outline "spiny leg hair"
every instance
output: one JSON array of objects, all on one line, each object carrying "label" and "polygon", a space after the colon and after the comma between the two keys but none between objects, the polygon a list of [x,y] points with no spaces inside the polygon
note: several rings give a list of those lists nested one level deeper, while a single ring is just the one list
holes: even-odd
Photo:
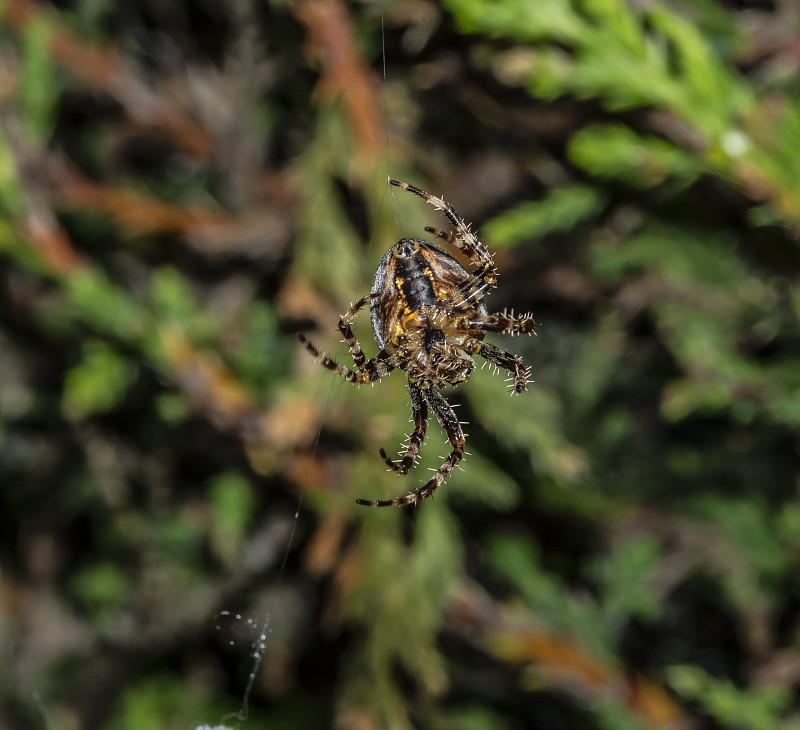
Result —
[{"label": "spiny leg hair", "polygon": [[535,334],[535,322],[532,314],[515,315],[511,312],[505,312],[486,314],[470,313],[469,328],[473,330],[511,335],[520,334]]},{"label": "spiny leg hair", "polygon": [[521,393],[527,390],[529,368],[525,366],[521,357],[504,351],[489,343],[472,338],[470,350],[481,356],[489,362],[512,373],[513,379],[512,393]]},{"label": "spiny leg hair", "polygon": [[370,302],[372,295],[367,295],[351,306],[347,313],[340,318],[338,327],[343,336],[353,358],[355,364],[359,371],[363,373],[366,360],[359,342],[355,336],[350,325],[360,309]]}]

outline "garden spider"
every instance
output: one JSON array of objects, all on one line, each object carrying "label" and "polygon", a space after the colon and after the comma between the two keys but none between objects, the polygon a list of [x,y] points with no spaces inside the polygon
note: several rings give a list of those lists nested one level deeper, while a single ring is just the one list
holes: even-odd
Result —
[{"label": "garden spider", "polygon": [[[531,314],[516,316],[512,313],[488,313],[483,299],[497,284],[497,269],[489,251],[449,203],[407,183],[391,180],[390,184],[420,196],[448,218],[456,232],[450,233],[429,227],[424,229],[459,250],[476,268],[470,272],[438,246],[421,239],[401,239],[387,251],[377,269],[370,294],[357,301],[339,321],[338,325],[354,361],[356,371],[340,365],[300,334],[298,338],[321,365],[354,384],[373,383],[398,368],[406,371],[414,426],[401,459],[392,460],[381,447],[380,453],[387,465],[398,474],[406,475],[415,462],[427,431],[429,407],[448,436],[451,452],[427,483],[404,496],[386,500],[356,500],[358,504],[379,507],[408,505],[431,496],[464,457],[465,436],[455,412],[438,390],[448,384],[457,385],[468,380],[475,365],[473,357],[477,355],[512,374],[512,394],[526,391],[529,371],[519,356],[510,354],[483,340],[486,332],[509,334],[533,334],[535,324]],[[380,352],[368,362],[350,326],[358,312],[369,303],[372,327]]]}]

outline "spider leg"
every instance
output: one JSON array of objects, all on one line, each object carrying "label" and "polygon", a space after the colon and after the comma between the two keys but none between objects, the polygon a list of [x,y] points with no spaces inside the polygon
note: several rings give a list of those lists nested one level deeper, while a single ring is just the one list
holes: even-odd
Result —
[{"label": "spider leg", "polygon": [[501,313],[484,314],[476,313],[470,313],[469,329],[487,332],[497,332],[503,334],[534,334],[535,324],[532,314],[528,313],[518,316],[505,311]]},{"label": "spider leg", "polygon": [[360,373],[364,373],[366,360],[360,344],[358,340],[355,336],[350,325],[361,308],[362,308],[371,301],[373,295],[368,295],[363,297],[350,307],[347,313],[340,318],[338,327],[343,336],[353,358],[354,362]]},{"label": "spider leg", "polygon": [[394,367],[387,352],[383,350],[370,360],[362,363],[357,372],[343,366],[338,363],[306,338],[302,333],[298,333],[297,338],[320,364],[327,369],[330,370],[349,382],[360,385],[376,381],[390,373]]},{"label": "spider leg", "polygon": [[350,325],[359,311],[372,300],[372,295],[367,295],[351,306],[347,313],[340,318],[338,326],[351,353],[357,372],[339,364],[300,333],[296,334],[298,339],[322,366],[334,372],[349,382],[360,384],[370,383],[380,379],[393,370],[395,366],[386,350],[382,350],[373,358],[367,361],[359,342],[353,333]]},{"label": "spider leg", "polygon": [[424,230],[435,235],[437,237],[442,239],[446,241],[452,245],[458,247],[458,242],[455,236],[450,232],[443,231],[443,230],[428,226],[424,226]]},{"label": "spider leg", "polygon": [[396,461],[389,458],[384,449],[380,448],[380,453],[386,463],[391,469],[400,474],[407,474],[414,463],[424,440],[428,424],[428,407],[422,391],[416,383],[409,382],[409,391],[411,399],[412,413],[414,424],[414,430],[410,436],[406,451],[402,459]]},{"label": "spider leg", "polygon": [[[461,308],[471,307],[483,299],[489,289],[493,286],[486,279],[491,267],[493,267],[493,262],[491,265],[481,264],[475,271],[471,272],[470,277],[459,289],[461,298],[454,306]],[[446,241],[457,248],[461,248],[459,239],[453,234],[427,225],[424,230]],[[496,270],[494,276],[496,277]]]},{"label": "spider leg", "polygon": [[458,248],[477,268],[473,275],[481,280],[480,291],[497,286],[497,268],[491,255],[486,247],[471,230],[469,226],[451,204],[441,198],[434,196],[419,188],[410,184],[390,179],[390,184],[413,193],[421,197],[435,208],[443,213],[453,225],[456,230],[456,235],[442,235],[437,231],[432,231],[437,235]]},{"label": "spider leg", "polygon": [[423,391],[423,396],[427,401],[447,435],[452,449],[450,454],[436,471],[431,479],[419,489],[404,496],[386,500],[369,500],[359,499],[355,501],[360,505],[377,507],[402,506],[417,502],[431,496],[463,458],[465,441],[463,430],[453,409],[438,391],[431,389]]},{"label": "spider leg", "polygon": [[473,338],[466,345],[471,353],[479,355],[486,359],[487,361],[512,373],[514,380],[513,393],[521,393],[527,390],[529,368],[525,366],[521,357],[504,351],[489,343]]}]

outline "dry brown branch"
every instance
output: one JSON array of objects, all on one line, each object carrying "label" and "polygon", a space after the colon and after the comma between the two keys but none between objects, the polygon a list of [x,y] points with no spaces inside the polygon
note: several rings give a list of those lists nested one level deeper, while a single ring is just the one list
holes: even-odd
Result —
[{"label": "dry brown branch", "polygon": [[321,61],[324,71],[316,91],[318,97],[323,103],[328,103],[340,96],[344,103],[358,152],[368,158],[375,155],[380,146],[381,126],[375,95],[375,82],[356,44],[350,18],[344,4],[338,0],[296,0],[292,6],[295,14],[306,28],[308,49]]}]

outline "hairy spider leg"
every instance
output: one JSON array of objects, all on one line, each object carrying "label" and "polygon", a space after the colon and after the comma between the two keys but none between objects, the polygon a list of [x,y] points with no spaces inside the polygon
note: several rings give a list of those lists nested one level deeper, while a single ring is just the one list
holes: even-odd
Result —
[{"label": "hairy spider leg", "polygon": [[489,362],[512,373],[514,378],[513,392],[521,393],[527,390],[529,368],[525,366],[521,357],[504,351],[491,344],[472,337],[465,345],[465,349],[473,354],[481,356]]},{"label": "hairy spider leg", "polygon": [[394,365],[389,360],[389,356],[384,349],[370,360],[365,362],[358,372],[353,371],[346,367],[342,366],[306,338],[302,333],[298,333],[297,338],[320,364],[327,369],[335,373],[347,381],[358,385],[362,384],[371,383],[384,377],[394,369]]},{"label": "hairy spider leg", "polygon": [[371,300],[372,296],[367,295],[351,306],[347,313],[340,318],[338,326],[348,346],[357,370],[357,373],[339,364],[300,333],[296,334],[298,339],[322,366],[335,373],[349,382],[357,384],[371,383],[389,374],[396,367],[391,361],[391,357],[386,350],[382,350],[374,357],[367,362],[359,342],[353,333],[350,324],[360,309],[364,307]]},{"label": "hairy spider leg", "polygon": [[436,197],[417,187],[407,183],[394,180],[389,180],[390,184],[413,193],[421,197],[435,208],[443,213],[453,225],[457,232],[455,236],[450,235],[440,236],[462,251],[477,268],[473,275],[481,280],[482,284],[478,289],[489,289],[497,286],[497,268],[491,255],[486,247],[470,229],[468,225],[454,207],[441,198]]},{"label": "hairy spider leg", "polygon": [[380,453],[385,462],[391,469],[400,474],[405,475],[414,464],[420,449],[424,441],[428,425],[428,407],[421,389],[416,383],[409,382],[408,386],[411,399],[412,415],[414,426],[414,430],[410,436],[405,453],[401,459],[397,460],[391,459],[382,447]]},{"label": "hairy spider leg", "polygon": [[463,458],[465,441],[463,430],[453,409],[438,391],[430,389],[422,391],[425,399],[430,406],[443,429],[446,433],[452,449],[450,454],[435,472],[433,477],[419,489],[404,496],[386,500],[373,500],[357,499],[357,503],[364,506],[380,507],[403,506],[420,501],[432,495]]},{"label": "hairy spider leg", "polygon": [[360,372],[364,373],[366,359],[360,344],[353,332],[350,325],[359,311],[362,308],[371,301],[371,294],[363,297],[350,307],[347,313],[341,317],[338,323],[338,327],[343,336],[353,358],[354,363]]},{"label": "hairy spider leg", "polygon": [[487,314],[470,313],[469,329],[487,332],[494,332],[511,335],[518,334],[534,334],[535,324],[532,314],[515,315],[511,313],[504,312]]},{"label": "hairy spider leg", "polygon": [[450,232],[445,231],[429,226],[425,226],[424,230],[435,235],[437,237],[446,241],[450,244],[456,247],[459,247],[458,241],[454,235]]},{"label": "hairy spider leg", "polygon": [[[459,289],[462,298],[453,305],[462,308],[473,307],[485,298],[489,289],[496,285],[491,285],[486,279],[488,264],[482,264],[474,271],[469,273],[470,277]],[[458,238],[454,234],[426,225],[425,230],[455,247],[461,249]],[[494,277],[496,281],[497,272],[495,268]]]}]

